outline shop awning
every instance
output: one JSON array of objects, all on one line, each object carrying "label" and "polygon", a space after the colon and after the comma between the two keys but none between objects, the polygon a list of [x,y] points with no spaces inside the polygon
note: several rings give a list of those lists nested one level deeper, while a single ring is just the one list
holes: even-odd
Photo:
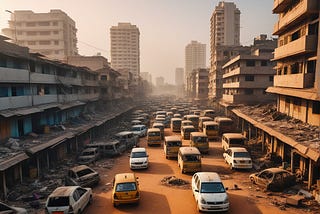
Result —
[{"label": "shop awning", "polygon": [[36,113],[44,111],[40,109],[35,107],[30,107],[32,108],[25,108],[9,109],[0,111],[0,115],[4,117],[21,116],[27,115],[35,113]]},{"label": "shop awning", "polygon": [[22,152],[20,153],[15,155],[11,157],[9,157],[4,160],[0,160],[0,171],[3,171],[23,161],[29,158],[29,157],[26,153]]},{"label": "shop awning", "polygon": [[271,93],[283,95],[295,97],[303,98],[303,99],[319,101],[320,99],[320,98],[318,95],[316,90],[314,89],[297,89],[278,87],[268,87],[266,91],[266,92]]}]

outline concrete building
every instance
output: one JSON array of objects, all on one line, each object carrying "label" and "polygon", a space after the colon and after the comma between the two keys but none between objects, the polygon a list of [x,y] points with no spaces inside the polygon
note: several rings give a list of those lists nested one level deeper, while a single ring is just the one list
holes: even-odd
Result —
[{"label": "concrete building", "polygon": [[195,69],[202,68],[206,68],[206,45],[196,41],[191,41],[185,48],[185,75],[187,75],[193,71]]},{"label": "concrete building", "polygon": [[184,83],[184,69],[182,68],[176,68],[175,73],[175,85],[178,86],[182,86]]},{"label": "concrete building", "polygon": [[156,81],[156,87],[160,87],[164,86],[165,82],[164,84],[164,77],[160,76],[161,77],[157,77],[155,81]]},{"label": "concrete building", "polygon": [[223,93],[222,102],[230,105],[239,104],[250,104],[248,105],[266,103],[275,101],[275,96],[265,93],[265,91],[268,87],[273,85],[273,77],[275,74],[274,65],[276,64],[270,61],[273,56],[273,52],[277,42],[275,39],[268,40],[266,35],[262,35],[254,39],[254,43],[251,49],[251,54],[241,54],[236,56],[230,60],[222,67],[223,73]]},{"label": "concrete building", "polygon": [[147,81],[148,83],[152,84],[152,75],[148,72],[140,72],[140,75],[142,79]]},{"label": "concrete building", "polygon": [[201,104],[205,105],[207,102],[208,96],[208,85],[209,81],[208,76],[208,69],[202,68],[203,69],[198,68],[200,69],[194,69],[192,73],[188,74],[187,79],[187,87],[186,85],[187,91],[187,95],[193,102],[197,104]]},{"label": "concrete building", "polygon": [[9,22],[9,28],[4,29],[2,30],[3,34],[10,38],[15,43],[21,46],[24,46],[29,48],[31,52],[35,52],[40,53],[52,59],[56,59],[60,60],[64,59],[68,56],[73,56],[78,54],[77,41],[77,37],[76,35],[77,31],[75,23],[65,12],[56,9],[51,11],[48,13],[35,13],[29,10],[18,10],[11,13],[11,19]]},{"label": "concrete building", "polygon": [[320,126],[320,51],[319,28],[320,24],[319,19],[319,0],[301,0],[299,1],[274,1],[273,13],[279,14],[279,19],[274,28],[273,34],[278,36],[278,46],[275,50],[274,55],[274,59],[277,63],[277,72],[274,78],[274,86],[268,88],[267,92],[277,94],[277,110],[299,120],[313,125]]},{"label": "concrete building", "polygon": [[139,28],[135,25],[131,25],[130,23],[118,23],[118,26],[112,26],[110,29],[110,42],[111,42],[110,46],[111,50],[110,49],[111,57],[111,67],[116,70],[125,70],[131,73],[137,77],[140,76],[140,44],[139,40],[140,36]]},{"label": "concrete building", "polygon": [[215,8],[210,19],[210,60],[209,83],[209,88],[208,97],[211,101],[218,100],[223,97],[222,96],[223,91],[222,88],[223,81],[222,80],[222,66],[232,57],[238,55],[240,50],[243,50],[240,46],[240,11],[233,2],[220,2]]}]

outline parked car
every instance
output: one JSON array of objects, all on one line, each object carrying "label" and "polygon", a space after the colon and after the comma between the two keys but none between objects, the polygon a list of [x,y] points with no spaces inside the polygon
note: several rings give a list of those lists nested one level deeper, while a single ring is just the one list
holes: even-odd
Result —
[{"label": "parked car", "polygon": [[67,174],[65,178],[65,185],[68,186],[77,186],[88,187],[96,185],[100,182],[100,174],[91,168],[85,165],[80,165],[69,169]]},{"label": "parked car", "polygon": [[268,190],[273,191],[280,191],[288,187],[292,186],[296,184],[296,177],[290,172],[283,169],[277,168],[270,168],[263,170],[260,172],[252,174],[249,177],[252,183],[256,184],[265,188]]},{"label": "parked car", "polygon": [[139,136],[140,137],[145,137],[147,133],[147,127],[144,125],[135,125],[131,127],[131,130],[134,134]]},{"label": "parked car", "polygon": [[121,131],[123,132],[116,133],[113,138],[116,140],[117,140],[126,145],[126,149],[130,149],[136,146],[138,146],[139,142],[139,137],[135,135],[132,131]]},{"label": "parked car", "polygon": [[139,203],[140,199],[140,195],[138,179],[135,175],[134,173],[119,173],[121,174],[116,174],[113,181],[113,185],[112,198],[111,196],[112,203],[115,207],[121,204],[135,203]]},{"label": "parked car", "polygon": [[71,213],[78,214],[82,213],[86,206],[92,203],[92,189],[90,188],[83,188],[79,186],[63,186],[57,188],[51,193],[47,199],[45,207],[46,211],[46,213],[50,214],[63,213]]},{"label": "parked car", "polygon": [[198,210],[201,211],[212,211],[219,212],[228,211],[229,207],[229,203],[228,196],[225,189],[223,184],[218,174],[214,172],[198,172],[193,175],[191,183],[193,195],[194,195]]},{"label": "parked car", "polygon": [[148,156],[147,152],[145,148],[133,148],[129,157],[130,157],[129,163],[130,165],[130,169],[143,169],[148,168],[149,161],[148,160]]},{"label": "parked car", "polygon": [[126,150],[126,145],[117,140],[112,140],[114,141],[101,142],[97,142],[91,143],[86,145],[86,148],[98,148],[100,155],[104,157],[112,157],[120,155]]},{"label": "parked car", "polygon": [[81,164],[90,164],[95,162],[99,159],[100,155],[99,149],[97,148],[88,148],[84,149],[81,153],[78,158],[78,163]]},{"label": "parked car", "polygon": [[252,160],[249,153],[246,148],[238,147],[230,147],[230,148],[226,150],[223,154],[225,161],[230,167],[232,169],[251,169],[252,167]]},{"label": "parked car", "polygon": [[0,201],[0,213],[7,214],[27,214],[27,210],[23,208],[11,206],[6,204],[5,203]]}]

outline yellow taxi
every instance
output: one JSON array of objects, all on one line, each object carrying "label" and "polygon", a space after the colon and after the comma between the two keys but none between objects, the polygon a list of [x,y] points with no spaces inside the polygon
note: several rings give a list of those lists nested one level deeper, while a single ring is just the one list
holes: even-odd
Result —
[{"label": "yellow taxi", "polygon": [[138,204],[140,200],[140,195],[138,179],[135,175],[134,173],[119,173],[121,174],[116,174],[113,181],[112,202],[113,206],[117,206],[121,204],[136,203]]}]

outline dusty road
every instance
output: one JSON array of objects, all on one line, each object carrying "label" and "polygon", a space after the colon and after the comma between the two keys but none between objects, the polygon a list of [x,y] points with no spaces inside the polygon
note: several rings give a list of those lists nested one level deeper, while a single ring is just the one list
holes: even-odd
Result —
[{"label": "dusty road", "polygon": [[[89,214],[119,213],[150,213],[155,214],[178,213],[189,214],[198,213],[194,199],[189,185],[184,187],[166,186],[160,183],[165,176],[174,176],[185,180],[191,182],[191,175],[181,174],[178,167],[176,160],[166,160],[163,153],[163,147],[147,147],[145,138],[140,138],[140,147],[146,147],[149,154],[150,167],[146,170],[136,170],[134,171],[139,178],[141,194],[141,200],[139,205],[125,205],[114,208],[111,202],[111,181],[116,173],[131,172],[129,165],[129,157],[125,154],[119,157],[114,160],[114,166],[110,169],[101,167],[99,170],[102,178],[100,185],[94,188],[94,202],[86,209],[84,213]],[[306,213],[302,209],[298,209],[291,207],[286,207],[284,211],[272,203],[273,196],[268,195],[262,191],[257,191],[257,187],[253,185],[249,182],[248,175],[252,172],[242,171],[231,171],[224,162],[222,155],[222,151],[220,142],[210,142],[210,149],[209,154],[204,156],[202,160],[203,166],[203,171],[215,171],[219,173],[225,186],[229,188],[228,192],[230,201],[230,208],[229,213],[244,214],[258,214],[263,213],[282,214],[298,214]],[[105,160],[98,163],[98,165],[102,166],[111,160]],[[237,184],[240,190],[234,190],[234,184]],[[166,128],[166,135],[171,135],[172,133]],[[184,141],[184,145],[187,145],[187,141]],[[281,197],[276,197],[277,201]]]}]

